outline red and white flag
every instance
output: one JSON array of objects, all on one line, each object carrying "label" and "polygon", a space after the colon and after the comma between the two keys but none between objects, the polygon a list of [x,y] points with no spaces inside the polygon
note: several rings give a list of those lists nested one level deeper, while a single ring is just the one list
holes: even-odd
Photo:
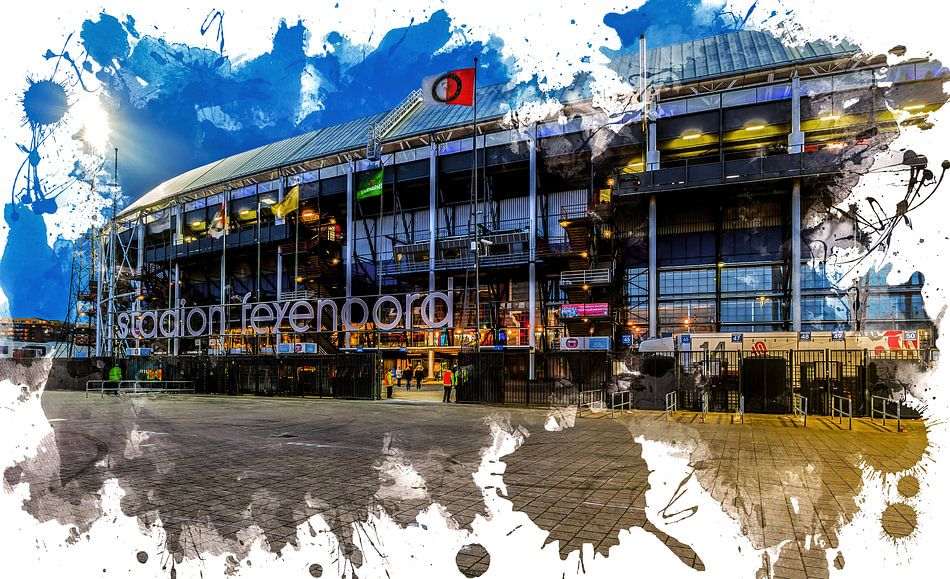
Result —
[{"label": "red and white flag", "polygon": [[475,68],[470,68],[449,71],[445,73],[424,78],[422,85],[422,95],[425,104],[457,105],[468,106],[473,106],[475,83]]},{"label": "red and white flag", "polygon": [[223,200],[220,208],[211,222],[208,233],[210,237],[217,239],[227,234],[228,224],[226,205],[226,201]]}]

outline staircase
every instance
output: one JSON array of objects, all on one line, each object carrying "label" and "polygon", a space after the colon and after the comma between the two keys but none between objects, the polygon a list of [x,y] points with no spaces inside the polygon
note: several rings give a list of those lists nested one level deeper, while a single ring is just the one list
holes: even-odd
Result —
[{"label": "staircase", "polygon": [[366,152],[366,158],[375,160],[379,158],[381,151],[381,144],[386,135],[400,122],[414,110],[418,104],[422,102],[422,93],[421,89],[416,89],[410,93],[399,105],[392,110],[382,119],[368,128]]}]

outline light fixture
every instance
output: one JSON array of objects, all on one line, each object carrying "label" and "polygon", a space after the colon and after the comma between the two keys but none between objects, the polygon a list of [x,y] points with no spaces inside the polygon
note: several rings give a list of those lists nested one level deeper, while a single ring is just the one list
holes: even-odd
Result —
[{"label": "light fixture", "polygon": [[266,198],[261,199],[261,202],[266,205],[272,205],[276,203],[275,199],[268,197],[264,197]]},{"label": "light fixture", "polygon": [[582,287],[583,291],[588,291],[589,289],[589,285],[587,284],[583,284]]},{"label": "light fixture", "polygon": [[753,131],[760,130],[766,127],[764,126],[766,125],[759,123],[754,123],[756,124],[752,124],[745,126],[745,130],[749,131]]},{"label": "light fixture", "polygon": [[193,228],[199,228],[203,226],[205,222],[200,220],[196,220],[191,223],[191,224]]},{"label": "light fixture", "polygon": [[329,220],[329,224],[336,224],[336,219],[333,217],[332,216]]},{"label": "light fixture", "polygon": [[605,229],[603,233],[604,238],[608,239],[612,237],[612,231],[608,229]]},{"label": "light fixture", "polygon": [[581,255],[581,257],[586,259],[587,258],[589,257],[589,253],[586,251],[582,251],[580,255]]},{"label": "light fixture", "polygon": [[303,277],[299,276],[298,275],[295,279],[296,283],[297,281],[298,283],[303,281]]},{"label": "light fixture", "polygon": [[907,111],[913,111],[923,109],[925,105],[921,104],[916,104],[912,105],[907,105],[903,107],[902,106],[902,110]]},{"label": "light fixture", "polygon": [[682,139],[688,140],[695,139],[700,137],[702,133],[698,131],[690,131],[681,135]]},{"label": "light fixture", "polygon": [[684,322],[686,326],[689,326],[690,324],[690,320],[689,318],[685,318]]},{"label": "light fixture", "polygon": [[567,220],[562,220],[558,222],[562,228],[565,228],[571,223]]},{"label": "light fixture", "polygon": [[338,258],[333,258],[330,262],[334,265],[336,265],[340,263],[340,259]]},{"label": "light fixture", "polygon": [[136,296],[136,299],[141,301],[146,299],[145,296],[140,294]]},{"label": "light fixture", "polygon": [[613,187],[615,183],[615,179],[613,177],[609,177],[606,182],[607,186],[609,187]]},{"label": "light fixture", "polygon": [[239,210],[239,215],[243,217],[245,217],[251,213],[252,212],[248,209],[246,208]]},{"label": "light fixture", "polygon": [[838,115],[832,114],[828,114],[823,116],[818,119],[824,122],[831,122],[836,121],[841,117]]}]

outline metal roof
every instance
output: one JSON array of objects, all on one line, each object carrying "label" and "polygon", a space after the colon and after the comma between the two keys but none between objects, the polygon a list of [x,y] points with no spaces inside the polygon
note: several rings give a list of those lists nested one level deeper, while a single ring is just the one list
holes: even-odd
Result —
[{"label": "metal roof", "polygon": [[[786,46],[770,34],[760,31],[740,31],[649,50],[647,58],[649,83],[668,85],[714,77],[728,76],[758,69],[763,69],[856,53],[860,48],[848,42],[834,43],[823,41],[810,42],[800,47]],[[126,214],[159,202],[171,196],[196,190],[297,162],[352,150],[366,144],[369,127],[383,118],[389,111],[329,126],[247,151],[192,170],[164,182],[128,206],[122,213]],[[581,76],[570,86],[544,94],[533,85],[496,84],[478,89],[477,119],[483,121],[498,118],[527,102],[539,99],[555,99],[564,104],[590,98],[589,77]],[[387,134],[384,142],[471,124],[471,110],[467,107],[424,105],[417,108]],[[609,66],[632,84],[639,75],[639,53],[633,52],[614,57]]]},{"label": "metal roof", "polygon": [[[744,30],[740,31],[649,50],[647,57],[647,73],[650,84],[671,85],[710,77],[729,76],[759,69],[777,68],[784,65],[837,56],[849,55],[859,51],[859,47],[846,41],[836,44],[825,41],[809,42],[800,47],[787,46],[770,34],[762,31]],[[640,75],[639,51],[615,57],[609,66],[621,76],[630,80]]]}]

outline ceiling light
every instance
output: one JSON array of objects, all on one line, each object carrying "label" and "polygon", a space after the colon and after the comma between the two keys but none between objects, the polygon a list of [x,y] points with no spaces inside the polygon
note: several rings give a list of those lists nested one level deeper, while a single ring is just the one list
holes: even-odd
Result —
[{"label": "ceiling light", "polygon": [[276,201],[270,197],[266,197],[266,198],[261,199],[261,202],[266,205],[272,205],[276,203]]},{"label": "ceiling light", "polygon": [[695,139],[700,137],[701,136],[701,132],[697,131],[691,131],[693,132],[684,133],[682,136],[683,139]]},{"label": "ceiling light", "polygon": [[907,105],[901,108],[904,110],[907,111],[913,111],[923,109],[925,105],[921,104],[916,104],[912,105]]},{"label": "ceiling light", "polygon": [[200,220],[195,220],[197,221],[193,221],[191,225],[195,228],[199,228],[203,226],[204,222]]},{"label": "ceiling light", "polygon": [[840,117],[839,115],[829,114],[821,117],[820,118],[821,121],[826,122],[830,122],[837,121]]},{"label": "ceiling light", "polygon": [[747,126],[746,125],[745,130],[750,131],[760,130],[766,127],[765,126],[764,124],[752,124]]}]

